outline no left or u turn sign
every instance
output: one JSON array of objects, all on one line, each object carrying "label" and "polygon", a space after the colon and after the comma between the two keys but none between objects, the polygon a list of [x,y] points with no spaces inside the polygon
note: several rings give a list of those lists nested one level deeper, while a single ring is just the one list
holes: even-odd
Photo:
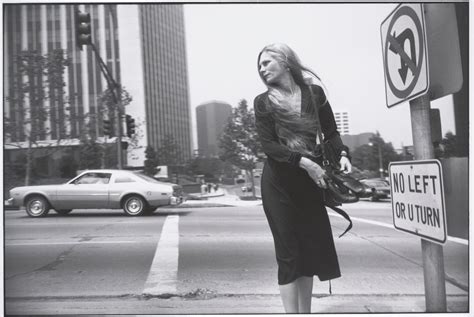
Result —
[{"label": "no left or u turn sign", "polygon": [[422,4],[400,4],[381,24],[382,49],[383,53],[385,79],[387,107],[391,107],[402,102],[412,99],[427,92],[429,87],[429,78],[428,73],[424,17]]}]

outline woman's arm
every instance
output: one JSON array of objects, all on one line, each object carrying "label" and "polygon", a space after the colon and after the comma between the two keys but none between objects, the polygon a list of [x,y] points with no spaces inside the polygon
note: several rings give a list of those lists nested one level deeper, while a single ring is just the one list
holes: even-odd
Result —
[{"label": "woman's arm", "polygon": [[335,152],[336,158],[340,162],[341,166],[341,170],[351,171],[351,166],[350,159],[349,148],[343,144],[342,140],[338,131],[333,112],[331,107],[325,96],[323,89],[318,86],[314,86],[318,88],[315,93],[318,99],[319,96],[319,104],[321,105],[319,109],[319,114],[321,125],[322,131],[324,135],[325,141],[328,141]]},{"label": "woman's arm", "polygon": [[292,151],[278,142],[278,138],[275,132],[275,124],[273,119],[269,113],[265,111],[266,106],[264,99],[267,96],[259,95],[254,99],[254,109],[256,121],[255,123],[259,139],[262,145],[263,150],[266,155],[279,162],[283,162],[291,164],[293,166],[298,167],[302,156],[300,153]]},{"label": "woman's arm", "polygon": [[349,155],[349,151],[348,147],[344,145],[339,134],[332,109],[329,102],[326,98],[324,91],[321,87],[315,85],[312,86],[315,97],[318,101],[319,116],[322,130],[324,137],[325,141],[329,141],[331,145],[338,155],[340,155],[342,151],[346,151],[346,154]]}]

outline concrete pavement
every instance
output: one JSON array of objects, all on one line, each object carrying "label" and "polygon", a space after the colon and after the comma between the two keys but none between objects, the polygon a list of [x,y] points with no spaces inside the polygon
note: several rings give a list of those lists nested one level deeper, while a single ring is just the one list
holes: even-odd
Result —
[{"label": "concrete pavement", "polygon": [[[131,314],[135,315],[156,314],[283,314],[284,312],[279,295],[237,295],[228,294],[197,296],[186,294],[181,297],[159,298],[148,298],[132,296],[123,296],[119,298],[101,297],[79,298],[69,299],[65,298],[49,299],[35,298],[22,303],[22,314],[26,315],[33,314],[42,314],[46,315],[67,314],[77,311],[77,307],[81,307],[81,314]],[[421,313],[425,312],[424,296],[420,295],[380,295],[335,295],[319,297],[313,296],[312,301],[312,313],[322,314],[351,313],[367,314],[372,313]],[[457,313],[456,316],[469,316],[468,311],[467,296],[449,296],[447,304],[449,313]],[[6,303],[7,312],[23,300],[14,298]]]},{"label": "concrete pavement", "polygon": [[[339,289],[339,294],[323,295],[324,291],[319,287],[314,290],[313,301],[313,313],[359,313],[382,312],[426,312],[422,277],[417,277],[415,281],[404,275],[403,271],[397,271],[386,278],[388,285],[380,285],[380,277],[371,280],[370,273],[364,280],[364,289],[355,284],[349,285],[341,281],[334,281],[334,285]],[[245,298],[246,306],[250,295],[222,294],[208,297],[208,304],[204,310],[192,311],[196,313],[216,313],[218,307],[235,307],[235,310],[226,310],[226,313],[243,313],[242,308],[237,303]],[[222,194],[200,201],[189,201],[182,205],[191,204],[195,207],[200,205],[207,207],[211,204],[219,204],[223,206],[246,207],[263,205],[261,200],[247,201],[240,200],[238,196],[228,194],[224,189]],[[447,282],[447,312],[467,312],[469,308],[469,295],[467,286],[460,288]],[[254,294],[264,302],[255,303],[259,308],[249,310],[245,313],[274,313],[281,312],[281,301],[279,296],[272,295]],[[382,206],[390,208],[389,201],[381,202],[372,202],[364,200],[355,204],[345,205],[347,209],[373,210],[378,209]],[[397,284],[401,281],[405,281],[400,293],[394,294],[389,284],[393,282]],[[372,252],[380,252],[380,258],[387,257],[386,250],[372,247]],[[187,309],[183,307],[183,314]],[[216,308],[213,310],[214,303]],[[370,290],[367,290],[368,285]]]},{"label": "concrete pavement", "polygon": [[[236,314],[284,313],[283,307],[274,278],[275,271],[273,259],[270,265],[271,236],[264,232],[265,219],[260,215],[261,201],[241,201],[236,195],[228,195],[223,191],[206,200],[185,202],[181,208],[190,208],[190,202],[207,208],[211,204],[237,207],[172,210],[170,214],[183,214],[183,219],[180,223],[180,258],[181,272],[176,293],[147,296],[134,291],[132,286],[144,279],[126,273],[118,281],[129,286],[117,288],[116,294],[103,286],[96,289],[103,294],[47,294],[41,287],[33,298],[26,294],[6,298],[7,313],[19,312],[23,315],[36,314],[122,314]],[[381,214],[387,214],[390,207],[388,201],[377,203],[363,201],[346,206],[355,221],[354,229],[336,242],[344,277],[332,281],[332,296],[328,292],[328,283],[315,281],[312,313],[416,313],[425,312],[425,303],[421,262],[419,255],[419,241],[406,235],[387,232],[387,228],[362,222],[355,218],[368,218],[389,224],[390,217],[376,218]],[[108,239],[116,230],[103,215],[96,219],[78,215],[74,222],[86,221],[91,225],[89,233],[84,235],[81,228],[67,234],[76,239]],[[446,282],[448,312],[465,313],[469,308],[469,289]],[[97,244],[87,244],[69,255],[69,261],[88,261],[77,266],[81,270],[102,265],[90,263],[87,256],[77,253],[86,250],[98,253],[92,259],[101,263],[103,251]],[[141,228],[145,225],[148,229],[161,228],[162,218],[119,218],[116,225],[131,231],[133,224]],[[127,252],[112,263],[131,269],[138,258],[145,267],[151,262],[151,252],[147,252],[149,259],[133,255],[133,244],[126,244]],[[335,234],[344,229],[345,221],[330,216]],[[445,251],[446,261],[462,261],[459,252],[450,252],[448,247]],[[153,241],[160,232],[152,231],[155,238],[151,239],[145,230],[140,233],[147,242],[146,248],[154,247]],[[38,219],[19,219],[15,226],[29,226]],[[69,271],[50,271],[50,265],[43,265],[43,271],[50,272],[55,276]],[[123,249],[123,242],[114,246],[109,244],[106,250]],[[104,265],[105,273],[109,274],[117,270]],[[66,217],[51,218],[55,222],[66,222]],[[469,280],[462,275],[452,276],[462,282]],[[83,280],[81,273],[76,268],[73,275]],[[64,259],[60,256],[53,262],[59,265]],[[136,272],[144,275],[147,270],[140,268]],[[29,275],[16,277],[28,281]],[[21,265],[31,265],[26,261],[21,261]],[[136,233],[129,232],[130,237],[136,237]],[[186,271],[186,263],[192,268]],[[55,282],[48,278],[45,283]],[[185,222],[185,213],[190,215]],[[230,280],[228,276],[239,277]],[[16,237],[10,233],[10,239]]]}]

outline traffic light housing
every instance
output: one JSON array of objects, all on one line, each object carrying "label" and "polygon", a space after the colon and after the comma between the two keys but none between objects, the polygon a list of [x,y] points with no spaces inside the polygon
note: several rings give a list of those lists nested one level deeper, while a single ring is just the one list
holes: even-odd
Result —
[{"label": "traffic light housing", "polygon": [[91,35],[91,18],[89,13],[87,13],[76,10],[75,14],[76,22],[76,35],[77,45],[80,50],[82,50],[82,46],[85,45],[90,45],[92,40]]},{"label": "traffic light housing", "polygon": [[135,120],[130,116],[132,115],[126,115],[126,124],[127,136],[130,137],[135,134]]},{"label": "traffic light housing", "polygon": [[111,121],[108,119],[103,119],[103,131],[104,135],[111,137],[113,136],[113,129]]}]

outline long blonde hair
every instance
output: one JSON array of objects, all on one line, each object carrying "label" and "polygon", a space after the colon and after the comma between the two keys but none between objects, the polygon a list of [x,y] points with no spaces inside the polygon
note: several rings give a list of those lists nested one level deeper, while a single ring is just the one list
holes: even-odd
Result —
[{"label": "long blonde hair", "polygon": [[[304,154],[310,154],[314,149],[314,144],[317,128],[316,122],[312,119],[290,110],[287,106],[280,91],[279,87],[267,83],[262,74],[258,71],[259,75],[266,86],[268,90],[268,101],[264,112],[269,113],[274,119],[276,132],[279,138],[279,142],[291,150]],[[302,90],[314,83],[312,78],[315,78],[324,86],[320,77],[313,71],[309,68],[303,65],[297,55],[288,45],[281,43],[276,43],[265,46],[258,55],[257,63],[257,67],[259,67],[261,55],[266,52],[272,56],[277,61],[287,67],[295,82]],[[326,104],[327,98],[324,102]]]}]

